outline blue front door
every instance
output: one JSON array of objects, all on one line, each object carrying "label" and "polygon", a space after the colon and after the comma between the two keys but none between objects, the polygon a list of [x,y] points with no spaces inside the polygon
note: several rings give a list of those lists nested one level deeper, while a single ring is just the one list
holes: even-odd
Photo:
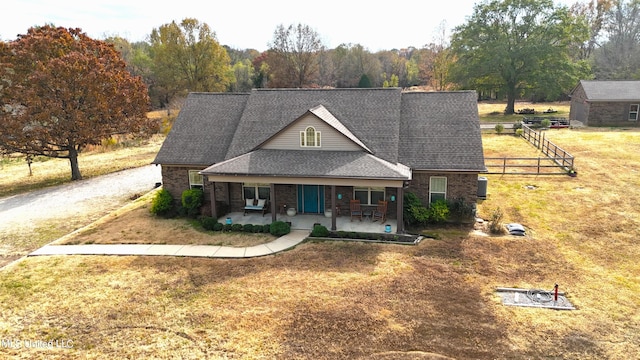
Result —
[{"label": "blue front door", "polygon": [[307,213],[324,213],[324,186],[314,185],[298,185],[298,208],[300,212]]}]

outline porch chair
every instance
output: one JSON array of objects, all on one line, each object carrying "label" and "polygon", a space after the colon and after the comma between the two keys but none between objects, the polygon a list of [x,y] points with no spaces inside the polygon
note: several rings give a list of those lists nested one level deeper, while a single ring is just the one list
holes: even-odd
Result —
[{"label": "porch chair", "polygon": [[378,205],[373,213],[372,221],[380,220],[381,224],[382,223],[386,222],[386,217],[388,202],[386,201],[378,201]]},{"label": "porch chair", "polygon": [[361,222],[362,220],[362,211],[360,203],[360,200],[355,199],[351,199],[353,200],[350,200],[350,208],[351,220],[352,222],[354,217],[359,218]]}]

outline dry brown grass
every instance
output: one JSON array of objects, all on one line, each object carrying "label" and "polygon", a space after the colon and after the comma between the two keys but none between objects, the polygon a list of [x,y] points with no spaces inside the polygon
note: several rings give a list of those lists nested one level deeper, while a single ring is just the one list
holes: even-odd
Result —
[{"label": "dry brown grass", "polygon": [[[37,157],[31,165],[32,173],[30,177],[28,165],[23,156],[16,156],[8,158],[0,158],[0,197],[12,195],[49,186],[57,185],[71,181],[71,175],[69,161],[65,159]],[[103,146],[94,146],[79,155],[79,165],[83,177],[87,178],[150,164],[154,159],[164,139],[162,135],[156,135],[147,140],[137,141],[128,146],[120,144],[110,144]]]},{"label": "dry brown grass", "polygon": [[[640,220],[636,204],[640,203],[640,131],[600,130],[549,131],[549,137],[577,157],[579,177],[489,176],[489,197],[478,207],[481,216],[498,206],[505,211],[505,221],[525,224],[529,237],[492,237],[469,235],[469,228],[431,229],[441,240],[426,240],[415,246],[330,242],[306,243],[284,253],[261,258],[236,260],[159,257],[114,257],[74,256],[28,258],[0,272],[0,300],[3,305],[0,327],[3,339],[73,340],[74,349],[0,349],[0,357],[81,359],[90,358],[333,359],[432,359],[439,355],[460,359],[640,359],[640,246]],[[495,286],[550,288],[557,282],[578,310],[560,311],[502,306],[494,293]],[[486,153],[499,154],[502,147],[514,149],[513,137],[484,135]]]},{"label": "dry brown grass", "polygon": [[228,233],[208,231],[204,230],[197,220],[184,218],[166,219],[154,216],[149,210],[152,197],[155,192],[151,192],[131,205],[120,211],[113,212],[91,225],[65,237],[56,242],[60,244],[180,244],[203,245],[214,245],[240,247],[251,246],[272,242],[276,238],[270,234],[256,233]]}]

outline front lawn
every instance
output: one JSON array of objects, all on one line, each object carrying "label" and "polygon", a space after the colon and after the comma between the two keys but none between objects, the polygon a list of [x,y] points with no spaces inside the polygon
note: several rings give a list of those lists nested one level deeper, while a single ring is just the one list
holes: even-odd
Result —
[{"label": "front lawn", "polygon": [[[317,359],[422,359],[440,356],[461,359],[640,359],[640,247],[636,241],[640,236],[640,130],[566,129],[547,132],[547,137],[575,156],[579,176],[488,176],[488,198],[479,205],[479,214],[485,218],[498,206],[505,214],[504,222],[517,222],[527,226],[527,237],[487,236],[457,229],[431,229],[437,239],[426,239],[416,246],[342,242],[304,243],[289,251],[254,259],[199,259],[174,257],[96,256],[57,256],[28,258],[0,271],[1,331],[4,339],[73,341],[73,348],[0,348],[0,357],[63,359],[108,358]],[[495,292],[496,287],[507,287],[551,289],[556,282],[578,311],[560,311],[503,306]],[[483,138],[486,153],[495,154],[515,148],[513,136],[485,134]]]}]

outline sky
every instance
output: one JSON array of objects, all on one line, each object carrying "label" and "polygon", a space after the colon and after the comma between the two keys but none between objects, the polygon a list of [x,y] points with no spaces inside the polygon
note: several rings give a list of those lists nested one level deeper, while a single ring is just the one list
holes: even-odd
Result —
[{"label": "sky", "polygon": [[[120,36],[132,42],[146,40],[153,29],[174,21],[178,23],[185,18],[194,18],[208,25],[215,33],[219,43],[237,49],[247,49],[266,50],[278,25],[304,24],[309,26],[319,34],[324,45],[331,49],[343,44],[360,44],[372,52],[405,48],[411,46],[419,48],[436,40],[439,29],[443,24],[447,38],[454,27],[463,24],[473,12],[474,6],[480,0],[447,0],[443,3],[424,0],[387,1],[337,0],[310,1],[278,0],[203,1],[199,0],[176,1],[120,0],[13,0],[4,6],[0,16],[0,40],[15,40],[18,34],[25,34],[30,27],[51,24],[68,28],[80,28],[92,38],[101,39],[111,36]],[[555,0],[556,4],[569,5],[579,0]]]}]

